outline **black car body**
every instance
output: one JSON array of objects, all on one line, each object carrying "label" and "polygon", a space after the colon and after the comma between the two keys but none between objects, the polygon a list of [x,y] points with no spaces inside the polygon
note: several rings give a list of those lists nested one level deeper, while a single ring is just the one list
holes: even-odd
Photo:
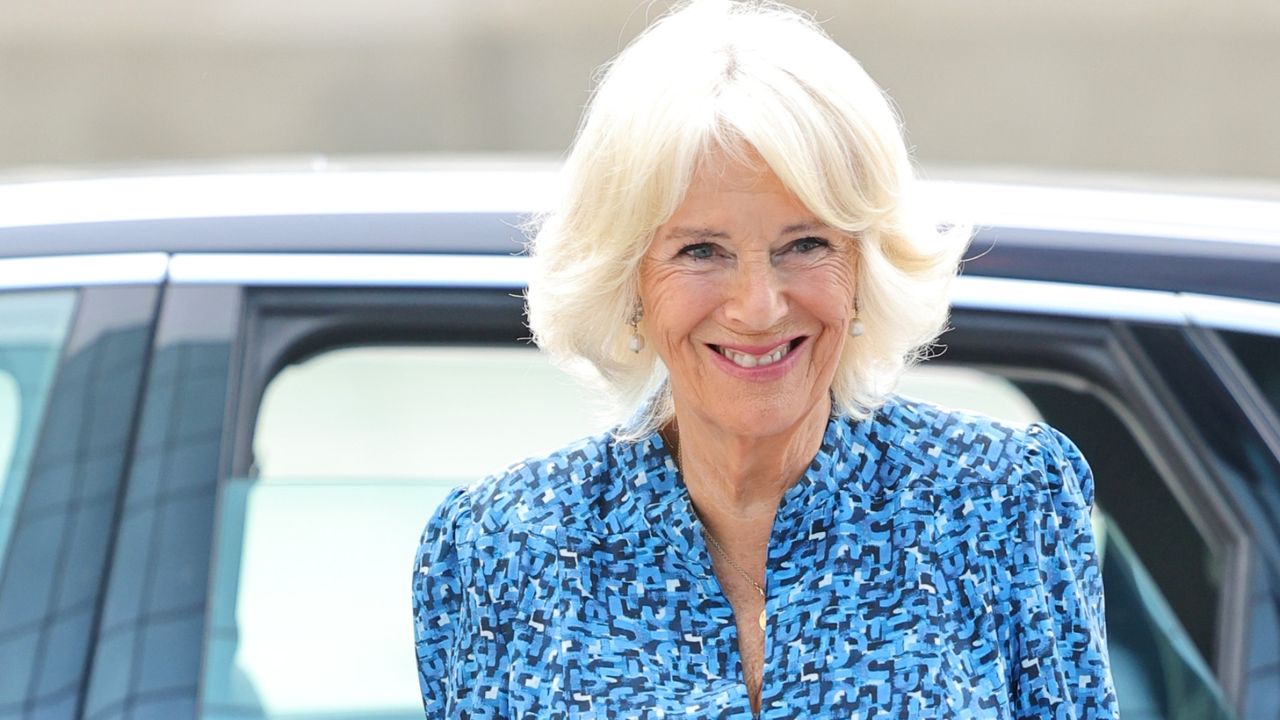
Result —
[{"label": "black car body", "polygon": [[[528,343],[520,294],[528,268],[518,224],[547,203],[554,176],[546,169],[461,166],[407,171],[327,171],[123,177],[0,185],[0,448],[0,597],[0,718],[420,718],[413,662],[408,576],[418,532],[447,488],[594,427],[587,396],[550,371]],[[975,183],[934,183],[928,191],[960,221],[977,222],[941,351],[906,390],[967,407],[1044,418],[1076,441],[1094,468],[1113,670],[1125,718],[1280,718],[1280,202]]]}]

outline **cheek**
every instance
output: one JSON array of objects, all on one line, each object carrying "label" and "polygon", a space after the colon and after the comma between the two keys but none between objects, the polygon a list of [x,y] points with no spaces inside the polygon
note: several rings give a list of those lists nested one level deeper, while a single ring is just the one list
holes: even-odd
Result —
[{"label": "cheek", "polygon": [[656,336],[666,336],[684,334],[697,325],[714,309],[718,296],[718,287],[710,277],[668,268],[657,268],[641,274],[640,285],[640,294],[645,316],[645,326],[649,334]]},{"label": "cheek", "polygon": [[805,284],[804,296],[806,305],[823,324],[838,325],[849,321],[852,317],[856,291],[851,269],[835,265],[824,268],[810,276]]}]

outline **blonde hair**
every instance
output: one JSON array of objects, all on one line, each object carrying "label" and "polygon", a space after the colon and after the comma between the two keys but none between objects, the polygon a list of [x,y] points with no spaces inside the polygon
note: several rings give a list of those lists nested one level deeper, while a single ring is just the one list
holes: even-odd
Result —
[{"label": "blonde hair", "polygon": [[649,27],[605,68],[561,174],[563,185],[558,207],[530,223],[530,251],[535,265],[527,293],[528,320],[535,342],[559,364],[607,391],[619,421],[641,408],[622,429],[623,436],[639,437],[667,423],[674,413],[664,367],[651,348],[634,354],[627,347],[638,290],[638,265],[657,228],[671,216],[684,197],[697,161],[713,149],[740,155],[744,143],[754,149],[789,190],[822,222],[853,237],[858,249],[856,295],[865,334],[846,343],[831,388],[837,412],[862,418],[886,399],[907,367],[920,360],[946,324],[948,287],[969,236],[964,229],[943,230],[915,207],[914,173],[898,119],[886,96],[855,60],[826,35],[812,19],[788,7],[769,2],[694,0],[681,4]]}]

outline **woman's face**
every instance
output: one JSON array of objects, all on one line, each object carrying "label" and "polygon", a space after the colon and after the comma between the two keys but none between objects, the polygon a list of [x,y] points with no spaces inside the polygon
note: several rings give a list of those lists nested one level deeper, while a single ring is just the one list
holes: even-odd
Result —
[{"label": "woman's face", "polygon": [[668,222],[659,227],[640,265],[640,297],[644,313],[642,330],[668,369],[678,415],[695,414],[703,421],[736,435],[766,436],[787,431],[814,414],[829,412],[829,390],[853,314],[855,246],[853,239],[820,223],[757,156],[750,165],[716,152],[702,160],[685,197]]}]

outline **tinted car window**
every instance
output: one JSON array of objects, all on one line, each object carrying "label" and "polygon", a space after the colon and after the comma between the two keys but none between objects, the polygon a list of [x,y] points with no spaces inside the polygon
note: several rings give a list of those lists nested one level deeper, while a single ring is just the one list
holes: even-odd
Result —
[{"label": "tinted car window", "polygon": [[78,704],[96,639],[96,619],[107,569],[122,478],[129,450],[141,376],[145,365],[157,292],[154,287],[120,285],[44,295],[0,295],[0,335],[12,342],[18,329],[45,326],[50,333],[23,333],[19,341],[0,348],[0,360],[19,381],[22,421],[5,491],[14,511],[0,586],[0,717],[78,718]]},{"label": "tinted car window", "polygon": [[74,291],[0,294],[0,566],[2,568],[18,502],[22,494],[36,437],[59,357],[63,347],[74,308],[76,295]]},{"label": "tinted car window", "polygon": [[1222,336],[1275,412],[1280,415],[1280,338],[1239,332],[1222,332]]}]

